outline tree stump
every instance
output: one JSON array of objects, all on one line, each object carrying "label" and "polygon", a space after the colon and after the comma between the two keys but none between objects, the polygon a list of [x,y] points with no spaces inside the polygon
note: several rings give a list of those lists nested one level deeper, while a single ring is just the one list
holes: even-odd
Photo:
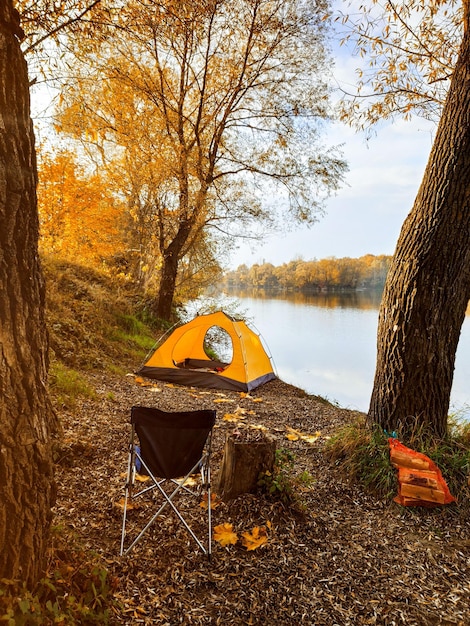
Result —
[{"label": "tree stump", "polygon": [[234,498],[243,493],[253,493],[257,490],[260,472],[273,472],[275,458],[276,442],[266,436],[252,440],[247,439],[239,434],[231,434],[226,440],[220,474],[218,482],[218,493],[222,500],[227,501]]}]

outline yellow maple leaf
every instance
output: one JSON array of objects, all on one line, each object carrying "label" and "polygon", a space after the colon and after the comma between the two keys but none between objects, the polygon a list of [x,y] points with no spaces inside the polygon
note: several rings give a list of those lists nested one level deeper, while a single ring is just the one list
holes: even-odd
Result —
[{"label": "yellow maple leaf", "polygon": [[234,401],[232,399],[224,398],[217,398],[212,401],[215,403],[229,403]]},{"label": "yellow maple leaf", "polygon": [[233,525],[230,523],[225,523],[220,525],[219,525],[214,528],[214,540],[221,544],[222,546],[233,545],[237,543],[238,539],[237,534],[233,532]]},{"label": "yellow maple leaf", "polygon": [[265,525],[260,527],[256,526],[251,532],[246,532],[242,533],[242,545],[246,547],[247,551],[252,551],[267,543],[268,539]]},{"label": "yellow maple leaf", "polygon": [[233,422],[237,422],[239,418],[238,415],[230,413],[226,413],[225,415],[224,413],[223,419],[224,421]]},{"label": "yellow maple leaf", "polygon": [[286,429],[289,432],[286,436],[287,439],[293,441],[301,440],[310,443],[316,442],[321,435],[321,431],[317,431],[312,435],[303,433],[299,431],[287,426]]}]

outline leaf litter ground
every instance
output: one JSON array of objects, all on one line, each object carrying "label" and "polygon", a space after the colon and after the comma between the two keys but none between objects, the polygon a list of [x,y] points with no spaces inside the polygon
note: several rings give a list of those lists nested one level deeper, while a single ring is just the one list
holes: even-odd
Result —
[{"label": "leaf litter ground", "polygon": [[[325,459],[321,451],[326,438],[354,416],[354,412],[335,407],[282,382],[275,380],[245,396],[234,392],[221,392],[159,384],[141,386],[130,376],[91,375],[99,398],[82,401],[72,412],[61,410],[65,433],[57,470],[58,494],[54,522],[73,532],[85,547],[97,553],[116,582],[117,608],[113,610],[111,624],[175,624],[327,625],[397,624],[416,625],[465,625],[470,623],[470,522],[467,512],[455,506],[430,510],[403,509],[393,502],[381,501],[346,482]],[[213,526],[230,524],[237,537],[261,528],[268,539],[249,551],[242,541],[224,546],[214,541],[211,563],[170,514],[127,556],[119,557],[122,512],[116,504],[122,498],[126,466],[130,407],[136,404],[155,406],[168,411],[215,408],[218,416],[214,436],[212,463],[214,479],[221,464],[225,438],[235,430],[249,440],[264,431],[276,439],[277,447],[292,451],[296,473],[308,472],[313,480],[301,490],[303,510],[289,508],[262,495],[243,495],[227,503],[220,503],[213,512]]]}]

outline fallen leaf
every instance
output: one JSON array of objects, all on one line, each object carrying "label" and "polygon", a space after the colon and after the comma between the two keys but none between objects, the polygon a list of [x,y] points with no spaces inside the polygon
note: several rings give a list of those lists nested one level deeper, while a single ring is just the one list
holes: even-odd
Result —
[{"label": "fallen leaf", "polygon": [[145,482],[149,480],[150,478],[151,477],[147,475],[143,475],[136,473],[135,476],[135,480],[139,482]]},{"label": "fallen leaf", "polygon": [[[127,504],[127,510],[134,510],[140,508],[140,505],[131,501],[132,500],[128,499]],[[118,501],[114,501],[114,506],[119,509],[124,510],[125,500],[124,496]]]},{"label": "fallen leaf", "polygon": [[[213,493],[211,493],[211,509],[215,509],[219,506],[220,502],[219,498],[218,498],[217,494]],[[208,494],[204,492],[203,499],[200,504],[201,509],[202,508],[207,509],[208,505]]]},{"label": "fallen leaf", "polygon": [[320,437],[321,436],[321,432],[317,431],[314,435],[303,435],[301,439],[309,443],[313,443],[317,441]]},{"label": "fallen leaf", "polygon": [[230,403],[234,401],[232,399],[224,398],[217,398],[212,401],[215,403]]},{"label": "fallen leaf", "polygon": [[312,435],[303,433],[299,431],[287,426],[286,429],[289,432],[286,436],[287,439],[293,441],[301,440],[309,443],[313,443],[318,440],[321,435],[321,431],[317,431]]},{"label": "fallen leaf", "polygon": [[246,532],[242,533],[242,545],[246,547],[247,551],[252,551],[267,543],[268,540],[265,526],[259,527],[258,526],[253,528],[252,532]]},{"label": "fallen leaf", "polygon": [[268,431],[268,428],[263,425],[259,424],[255,424],[253,425],[249,425],[249,427],[255,430],[266,431]]},{"label": "fallen leaf", "polygon": [[233,531],[233,525],[230,523],[225,523],[220,525],[219,525],[214,528],[214,540],[221,544],[223,546],[232,545],[236,544],[238,540],[238,536]]},{"label": "fallen leaf", "polygon": [[135,382],[141,386],[153,386],[154,384],[154,383],[139,376],[136,376],[135,378]]},{"label": "fallen leaf", "polygon": [[223,419],[224,421],[233,422],[238,422],[239,418],[240,419],[238,415],[230,413],[226,413],[225,415],[224,413]]}]

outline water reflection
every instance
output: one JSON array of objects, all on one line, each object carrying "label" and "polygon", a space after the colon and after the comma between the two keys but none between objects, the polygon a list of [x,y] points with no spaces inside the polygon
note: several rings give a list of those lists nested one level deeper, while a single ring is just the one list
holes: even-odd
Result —
[{"label": "water reflection", "polygon": [[[248,317],[262,334],[272,354],[280,378],[311,393],[325,397],[345,407],[367,411],[372,390],[376,359],[376,343],[377,325],[381,294],[376,292],[307,295],[291,293],[275,294],[257,290],[230,292],[230,296],[238,298]],[[458,412],[468,420],[470,416],[470,392],[467,385],[470,375],[470,322],[468,316],[463,325],[456,357],[456,365],[451,397],[451,412]]]},{"label": "water reflection", "polygon": [[226,295],[244,299],[255,298],[258,300],[280,300],[290,302],[294,304],[305,305],[327,308],[379,309],[382,293],[383,292],[374,290],[368,291],[341,292],[335,293],[326,292],[311,294],[307,294],[291,291],[269,291],[262,289],[252,289],[248,290],[225,290]]}]

